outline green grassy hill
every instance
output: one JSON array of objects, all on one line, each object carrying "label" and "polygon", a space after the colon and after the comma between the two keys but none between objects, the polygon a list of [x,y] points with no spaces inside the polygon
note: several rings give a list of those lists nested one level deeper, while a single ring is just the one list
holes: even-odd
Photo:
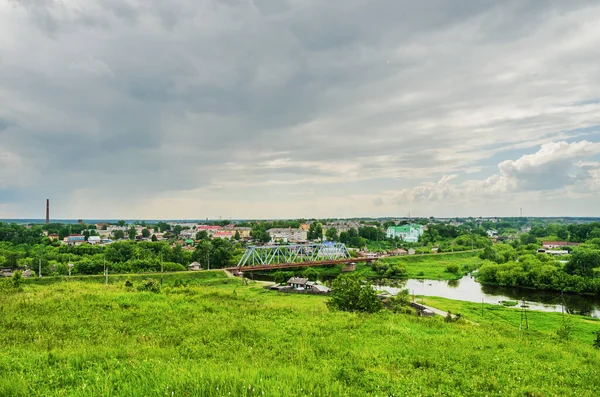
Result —
[{"label": "green grassy hill", "polygon": [[446,323],[440,318],[424,318],[387,312],[370,315],[328,311],[325,297],[281,294],[265,290],[258,285],[242,286],[238,279],[228,279],[218,272],[205,272],[202,276],[179,274],[190,285],[172,288],[175,278],[165,278],[161,293],[142,292],[124,286],[124,279],[104,286],[99,280],[61,281],[46,285],[28,282],[22,292],[1,293],[0,305],[0,396],[198,396],[211,395],[234,396],[282,396],[286,395],[347,396],[375,395],[474,396],[516,395],[521,396],[595,396],[600,387],[600,354],[585,338],[559,343],[551,332],[516,333],[512,325],[501,322]]}]

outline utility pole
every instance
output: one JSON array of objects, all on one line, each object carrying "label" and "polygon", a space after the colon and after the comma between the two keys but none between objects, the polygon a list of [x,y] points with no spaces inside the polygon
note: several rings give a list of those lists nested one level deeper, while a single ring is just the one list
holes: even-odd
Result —
[{"label": "utility pole", "polygon": [[525,305],[525,301],[523,296],[522,301],[522,306],[521,304],[522,309],[521,314],[521,319],[519,329],[521,332],[523,324],[523,319],[525,322],[525,326],[528,331],[529,327],[528,325],[527,310],[527,306]]},{"label": "utility pole", "polygon": [[42,277],[41,262],[41,258],[39,258],[39,271],[38,273],[40,279]]},{"label": "utility pole", "polygon": [[105,259],[104,257],[103,262],[105,277],[105,284],[108,284],[108,270],[106,266]]},{"label": "utility pole", "polygon": [[207,270],[210,270],[210,256],[208,251],[206,255],[207,259]]}]

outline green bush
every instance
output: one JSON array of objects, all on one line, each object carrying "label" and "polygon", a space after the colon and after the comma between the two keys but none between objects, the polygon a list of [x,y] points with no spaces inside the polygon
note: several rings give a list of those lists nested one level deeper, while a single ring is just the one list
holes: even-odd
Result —
[{"label": "green bush", "polygon": [[452,265],[448,265],[445,270],[446,272],[454,274],[459,274],[460,272],[459,266],[455,264],[450,264]]},{"label": "green bush", "polygon": [[137,287],[138,292],[139,291],[145,291],[157,293],[160,293],[161,289],[160,283],[158,280],[152,279],[148,279],[144,281]]},{"label": "green bush", "polygon": [[331,299],[326,303],[331,309],[352,312],[364,312],[373,313],[382,309],[383,305],[376,293],[371,284],[362,280],[357,275],[347,274],[349,275],[341,274],[332,282]]}]

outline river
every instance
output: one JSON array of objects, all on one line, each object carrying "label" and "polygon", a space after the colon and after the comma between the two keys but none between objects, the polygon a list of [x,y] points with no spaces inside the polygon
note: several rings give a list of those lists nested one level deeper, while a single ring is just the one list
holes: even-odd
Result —
[{"label": "river", "polygon": [[376,289],[388,291],[392,294],[396,294],[402,289],[408,289],[411,294],[427,296],[435,296],[450,299],[482,303],[497,304],[501,301],[520,301],[524,299],[530,310],[561,312],[564,297],[564,307],[568,313],[600,318],[600,297],[576,294],[566,294],[562,297],[560,292],[534,290],[530,289],[483,285],[476,282],[472,276],[466,276],[458,280],[443,281],[437,280],[426,280],[410,279],[406,280],[396,279],[387,279],[375,280],[374,285]]}]

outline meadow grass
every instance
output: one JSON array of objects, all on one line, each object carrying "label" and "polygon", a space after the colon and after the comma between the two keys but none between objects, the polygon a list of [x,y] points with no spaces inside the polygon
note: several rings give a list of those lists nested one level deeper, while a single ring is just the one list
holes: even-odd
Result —
[{"label": "meadow grass", "polygon": [[[406,268],[408,273],[406,278],[421,279],[435,279],[450,280],[459,279],[469,272],[477,268],[483,262],[478,256],[481,251],[470,251],[472,252],[449,253],[445,253],[425,255],[420,255],[402,256],[383,258],[379,260],[389,264],[395,263],[402,264]],[[460,271],[458,274],[450,273],[445,270],[450,265],[457,265]]]},{"label": "meadow grass", "polygon": [[0,301],[0,396],[284,396],[288,395],[339,396],[385,395],[462,396],[528,395],[533,396],[596,395],[600,386],[599,351],[591,346],[587,337],[559,343],[549,332],[516,333],[510,321],[470,323],[446,323],[440,318],[423,318],[386,311],[372,315],[330,311],[325,305],[327,297],[276,293],[255,285],[242,286],[239,279],[228,279],[215,271],[202,276],[190,275],[189,286],[174,288],[172,279],[165,280],[159,294],[124,287],[124,279],[105,285],[91,279],[41,284],[29,281],[21,292],[3,293]]},{"label": "meadow grass", "polygon": [[474,322],[486,324],[492,326],[500,325],[510,331],[518,333],[542,334],[558,340],[557,331],[566,321],[572,327],[571,338],[590,345],[596,339],[596,334],[600,329],[600,319],[577,315],[563,314],[555,312],[527,311],[527,319],[529,326],[529,331],[525,330],[525,322],[521,323],[523,328],[520,332],[522,310],[519,306],[511,307],[505,307],[504,305],[484,304],[482,309],[482,304],[464,301],[453,300],[436,297],[417,297],[418,302],[422,301],[426,304],[445,311],[450,311],[455,314],[459,313],[467,319]]}]

